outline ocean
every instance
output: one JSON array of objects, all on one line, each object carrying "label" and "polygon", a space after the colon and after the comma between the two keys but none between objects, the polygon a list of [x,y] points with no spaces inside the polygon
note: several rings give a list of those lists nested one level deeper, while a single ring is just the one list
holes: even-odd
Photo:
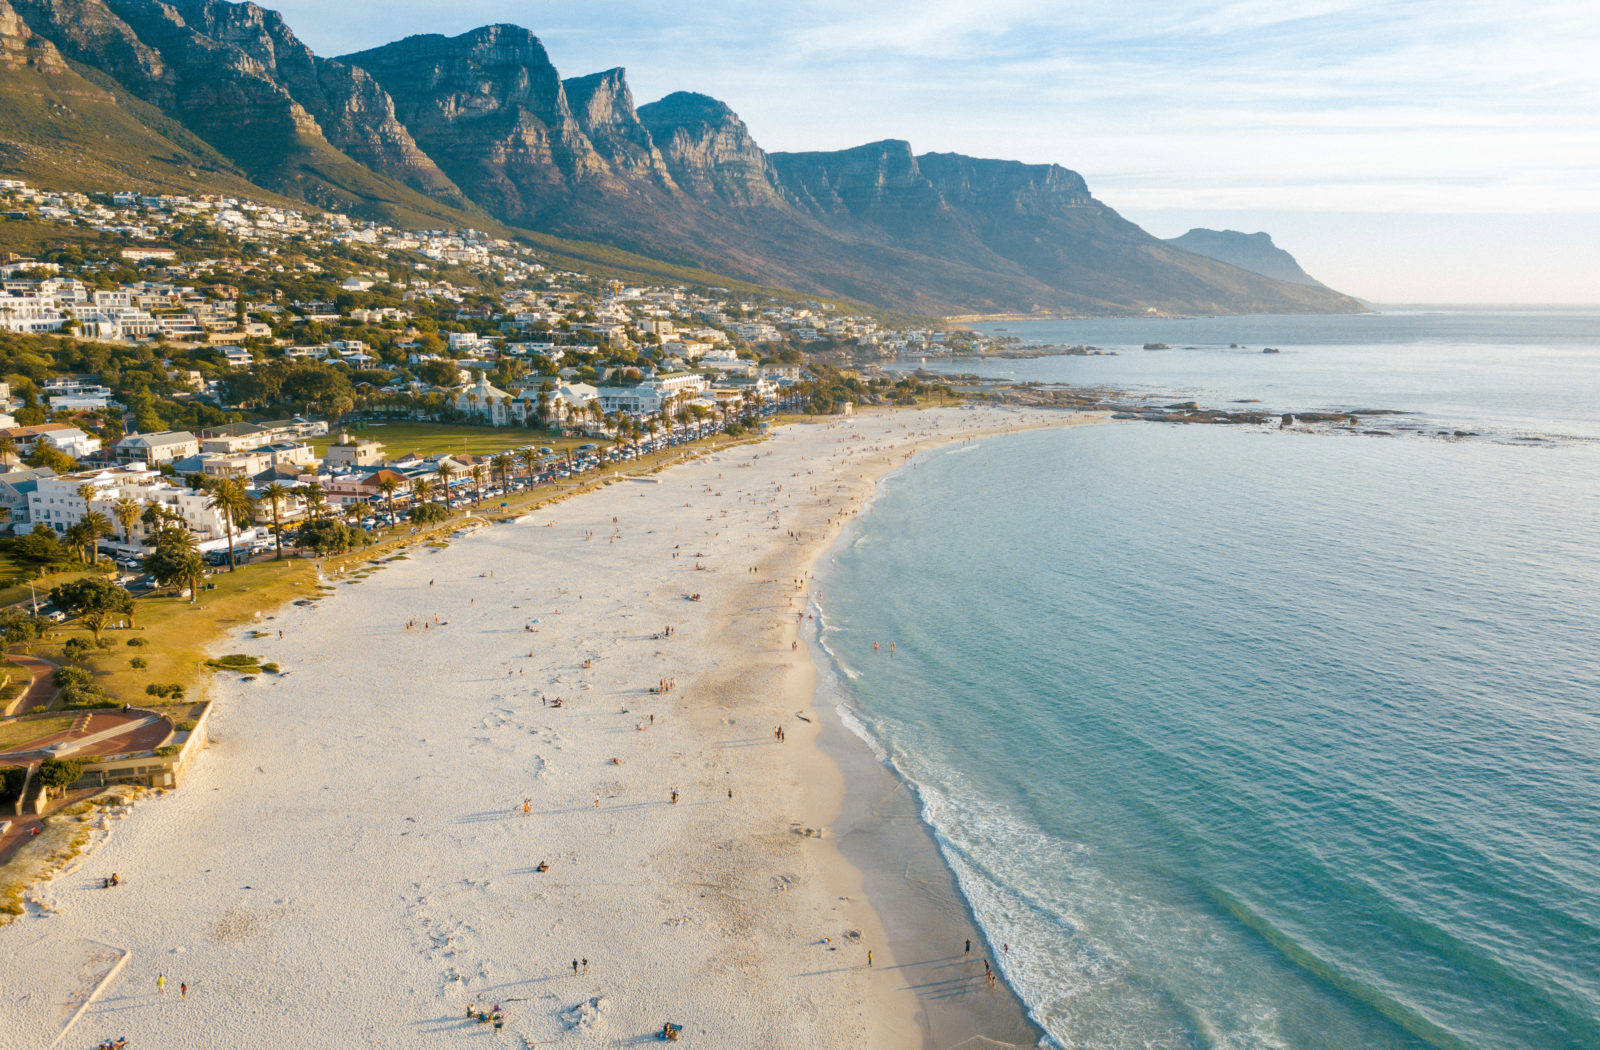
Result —
[{"label": "ocean", "polygon": [[[1094,367],[1106,385],[1212,401],[1258,398],[1275,410],[1344,406],[1404,408],[1418,429],[1392,437],[1133,422],[1010,436],[932,450],[886,481],[875,501],[819,568],[816,592],[832,702],[911,784],[1003,973],[1058,1045],[1088,1048],[1600,1048],[1600,440],[1600,313],[1472,312],[1370,317],[1008,324],[1013,334],[1120,349],[1120,357],[982,362],[981,369],[1077,383]],[[1268,343],[1282,355],[1233,353],[1226,342]],[[1202,341],[1182,325],[1249,334]],[[1196,344],[1194,350],[1140,351],[1143,341]],[[1457,441],[1425,436],[1441,426],[1481,435]]]}]

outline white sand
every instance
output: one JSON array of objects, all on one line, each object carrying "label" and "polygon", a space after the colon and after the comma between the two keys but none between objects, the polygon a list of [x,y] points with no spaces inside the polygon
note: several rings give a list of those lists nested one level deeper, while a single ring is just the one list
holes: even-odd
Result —
[{"label": "white sand", "polygon": [[[792,586],[878,477],[918,446],[970,431],[1073,422],[1073,416],[988,410],[874,414],[777,430],[771,439],[551,506],[516,525],[484,528],[442,550],[418,548],[364,581],[343,583],[316,608],[287,608],[261,623],[273,637],[224,645],[282,663],[287,676],[215,683],[211,746],[180,791],[142,803],[80,867],[39,891],[52,913],[0,928],[0,956],[29,975],[27,996],[0,984],[0,1048],[49,1046],[83,965],[67,947],[91,941],[130,951],[132,957],[60,1045],[75,1047],[126,1034],[134,1048],[426,1046],[644,1045],[666,1020],[685,1025],[685,1046],[921,1047],[915,994],[897,974],[872,908],[823,830],[840,806],[839,771],[812,744],[811,669],[805,649],[790,650],[803,595]],[[503,1032],[465,1021],[468,1005],[506,1005]],[[98,888],[113,870],[126,881],[115,891]],[[677,679],[672,693],[647,692],[664,678]],[[442,624],[407,631],[410,617]]]}]

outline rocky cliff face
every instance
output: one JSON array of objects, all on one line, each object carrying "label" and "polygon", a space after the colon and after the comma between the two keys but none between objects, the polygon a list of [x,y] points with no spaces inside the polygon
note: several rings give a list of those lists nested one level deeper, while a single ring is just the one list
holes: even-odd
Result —
[{"label": "rocky cliff face", "polygon": [[496,24],[451,39],[436,35],[418,36],[344,58],[346,63],[368,71],[394,100],[396,113],[418,142],[471,198],[510,221],[537,222],[569,197],[574,185],[607,179],[612,172],[584,133],[570,107],[561,80],[539,41],[528,30]]},{"label": "rocky cliff face", "polygon": [[48,41],[36,35],[5,0],[0,0],[0,67],[19,69],[29,68],[44,73],[65,73],[67,68],[58,50]]},{"label": "rocky cliff face", "polygon": [[765,152],[754,141],[743,121],[725,104],[702,94],[678,92],[638,109],[639,119],[652,137],[675,181],[691,196],[714,199],[731,204],[781,207],[783,203],[776,176]]},{"label": "rocky cliff face", "polygon": [[640,121],[623,69],[617,68],[587,76],[563,80],[563,88],[575,120],[593,148],[617,176],[631,180],[644,180],[666,190],[676,189],[665,162],[650,133]]},{"label": "rocky cliff face", "polygon": [[48,38],[68,57],[105,72],[139,97],[158,105],[171,101],[171,79],[158,53],[139,39],[136,33],[101,0],[15,0],[15,7],[37,33]]},{"label": "rocky cliff face", "polygon": [[1249,234],[1231,230],[1223,231],[1195,228],[1183,235],[1165,242],[1183,250],[1232,265],[1251,272],[1296,285],[1318,288],[1326,287],[1305,272],[1291,254],[1275,245],[1270,235],[1264,232]]},{"label": "rocky cliff face", "polygon": [[206,0],[174,0],[171,6],[191,29],[208,39],[235,48],[255,61],[263,75],[280,85],[311,118],[321,136],[352,159],[415,188],[456,204],[465,198],[417,144],[396,117],[391,99],[365,71],[316,56],[295,36],[279,14],[250,3],[237,4]]}]

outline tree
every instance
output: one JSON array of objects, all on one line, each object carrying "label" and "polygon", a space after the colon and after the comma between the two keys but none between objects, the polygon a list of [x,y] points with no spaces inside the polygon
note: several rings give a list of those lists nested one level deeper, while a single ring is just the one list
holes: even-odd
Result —
[{"label": "tree", "polygon": [[518,457],[523,465],[528,487],[532,489],[535,470],[539,459],[538,451],[530,447],[520,451]]},{"label": "tree", "polygon": [[449,510],[437,503],[421,503],[413,506],[409,513],[410,520],[416,525],[427,525],[436,524],[448,520],[450,516]]},{"label": "tree", "polygon": [[469,472],[474,488],[474,499],[476,503],[481,503],[483,498],[482,491],[482,483],[484,479],[485,473],[484,469],[481,463],[476,462],[472,464]]},{"label": "tree", "polygon": [[437,464],[435,473],[439,480],[441,495],[441,502],[448,503],[450,498],[449,490],[451,481],[456,472],[453,463],[446,457],[439,460]]},{"label": "tree", "polygon": [[91,630],[98,645],[104,627],[114,618],[133,616],[133,598],[127,590],[100,576],[88,576],[51,588],[50,599],[58,607],[80,618]]},{"label": "tree", "polygon": [[62,760],[51,758],[41,762],[37,772],[40,780],[47,788],[58,791],[64,791],[81,778],[84,764],[81,760],[73,759]]},{"label": "tree", "polygon": [[391,525],[397,522],[394,510],[394,497],[397,491],[402,487],[402,483],[398,476],[386,472],[380,479],[377,487],[385,498],[388,515]]},{"label": "tree", "polygon": [[428,501],[433,491],[433,484],[427,477],[419,477],[412,480],[411,487],[414,505],[419,505]]},{"label": "tree", "polygon": [[223,519],[229,544],[229,559],[230,571],[237,570],[236,553],[233,540],[235,527],[251,518],[257,502],[245,491],[243,483],[238,478],[226,477],[217,480],[212,484],[210,494],[206,501],[206,506],[219,512]]},{"label": "tree", "polygon": [[191,602],[197,600],[200,579],[205,571],[205,562],[199,553],[195,537],[185,529],[169,526],[158,531],[152,553],[143,560],[143,567],[161,586],[177,586],[188,582],[191,592]]},{"label": "tree", "polygon": [[308,522],[301,527],[297,535],[297,544],[310,548],[319,555],[337,554],[348,550],[367,546],[372,542],[370,535],[360,528],[354,528],[339,520],[330,518]]},{"label": "tree", "polygon": [[56,532],[49,526],[41,522],[36,524],[31,531],[15,541],[11,549],[16,556],[43,569],[62,565],[73,559],[73,555],[59,542]]},{"label": "tree", "polygon": [[[27,457],[24,462],[31,466],[51,469],[58,474],[70,473],[78,468],[77,461],[70,456],[46,442],[41,440],[37,445],[33,454]],[[17,416],[20,424],[22,412],[18,411]]]},{"label": "tree", "polygon": [[124,544],[132,546],[131,532],[134,525],[138,523],[141,513],[141,508],[138,502],[128,497],[123,497],[115,501],[112,506],[112,512],[123,530]]},{"label": "tree", "polygon": [[325,515],[327,504],[325,490],[319,483],[313,481],[298,489],[299,494],[306,504],[310,515],[313,520],[319,520]]},{"label": "tree", "polygon": [[92,564],[96,562],[98,542],[101,538],[115,535],[115,529],[110,519],[102,513],[92,511],[84,515],[80,523],[84,531],[88,548],[86,560]]},{"label": "tree", "polygon": [[8,435],[0,435],[0,466],[8,466],[19,461],[18,452],[18,447],[14,439]]},{"label": "tree", "polygon": [[291,490],[275,480],[263,488],[261,492],[261,499],[269,504],[272,518],[277,560],[282,558],[282,541],[280,511],[281,504],[292,496]]},{"label": "tree", "polygon": [[512,459],[507,455],[502,453],[495,456],[491,461],[491,468],[499,479],[502,493],[509,491],[509,474],[512,464]]},{"label": "tree", "polygon": [[72,551],[75,558],[80,561],[84,560],[84,550],[92,541],[89,527],[81,520],[68,526],[62,534],[63,546]]}]

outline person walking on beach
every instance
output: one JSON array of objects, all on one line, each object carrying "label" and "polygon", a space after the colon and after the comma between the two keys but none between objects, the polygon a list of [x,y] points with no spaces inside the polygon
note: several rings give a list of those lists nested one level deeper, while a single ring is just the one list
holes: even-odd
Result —
[{"label": "person walking on beach", "polygon": [[182,998],[186,1000],[187,996],[187,985],[185,981],[184,983],[180,983],[180,993]]},{"label": "person walking on beach", "polygon": [[157,975],[156,984],[158,994],[164,994],[166,979],[164,975]]},{"label": "person walking on beach", "polygon": [[572,962],[572,966],[575,977],[578,973],[579,965],[578,959],[574,959]]},{"label": "person walking on beach", "polygon": [[963,955],[970,955],[972,943],[970,939],[966,939],[964,951]]},{"label": "person walking on beach", "polygon": [[869,949],[867,952],[867,965],[870,969],[873,964],[873,952]]}]

